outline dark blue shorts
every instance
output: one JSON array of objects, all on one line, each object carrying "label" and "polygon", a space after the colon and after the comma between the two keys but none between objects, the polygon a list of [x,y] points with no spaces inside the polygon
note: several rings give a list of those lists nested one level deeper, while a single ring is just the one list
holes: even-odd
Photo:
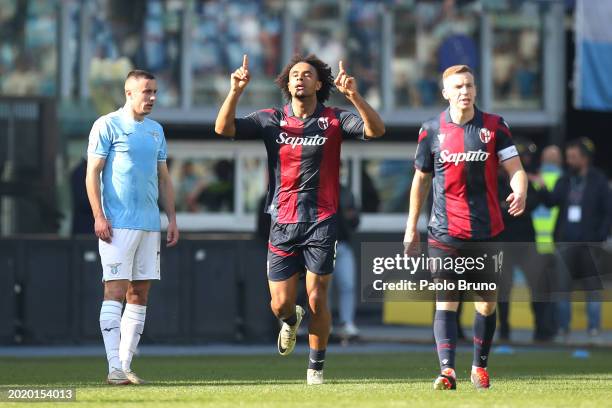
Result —
[{"label": "dark blue shorts", "polygon": [[[451,244],[444,244],[436,241],[430,238],[428,245],[428,254],[429,258],[436,258],[442,261],[451,258],[462,262],[459,264],[455,263],[440,262],[442,265],[436,262],[430,262],[430,270],[434,279],[441,279],[455,281],[462,279],[471,282],[480,282],[497,283],[503,270],[503,252],[499,237],[497,236],[485,240],[475,241],[477,240],[458,242],[454,242]],[[467,261],[470,259],[474,261]]]},{"label": "dark blue shorts", "polygon": [[[498,236],[486,240],[474,241],[454,242],[451,246],[429,239],[428,252],[431,275],[434,282],[452,282],[456,283],[456,289],[448,289],[436,290],[436,301],[449,302],[475,300],[492,302],[497,300],[497,287],[500,281],[503,268],[503,253]],[[475,284],[474,288],[483,288],[467,291],[458,289],[460,281],[470,284]],[[495,285],[493,290],[484,288],[492,288],[491,283]],[[472,297],[477,294],[478,298]]]},{"label": "dark blue shorts", "polygon": [[319,275],[331,274],[334,269],[337,238],[337,224],[336,215],[324,220],[315,222],[305,222],[289,224],[283,224],[272,221],[268,245],[267,268],[268,279],[272,281],[283,281],[288,279],[296,273],[303,273],[307,270]]}]

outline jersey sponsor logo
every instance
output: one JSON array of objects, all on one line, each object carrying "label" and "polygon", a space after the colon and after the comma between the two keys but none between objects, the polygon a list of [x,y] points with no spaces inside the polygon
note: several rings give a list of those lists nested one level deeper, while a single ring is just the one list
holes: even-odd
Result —
[{"label": "jersey sponsor logo", "polygon": [[329,121],[327,117],[321,117],[317,119],[317,124],[321,130],[326,130],[329,126]]},{"label": "jersey sponsor logo", "polygon": [[491,153],[483,151],[479,149],[478,151],[456,152],[452,153],[447,150],[443,150],[440,152],[439,163],[454,163],[456,167],[461,162],[486,162]]},{"label": "jersey sponsor logo", "polygon": [[279,144],[291,145],[293,150],[297,146],[319,146],[324,145],[328,138],[318,135],[301,137],[293,136],[289,136],[287,132],[281,132],[278,137],[275,141]]},{"label": "jersey sponsor logo", "polygon": [[488,129],[487,128],[483,128],[479,131],[479,135],[480,139],[483,143],[487,143],[491,140],[492,136],[492,132]]}]

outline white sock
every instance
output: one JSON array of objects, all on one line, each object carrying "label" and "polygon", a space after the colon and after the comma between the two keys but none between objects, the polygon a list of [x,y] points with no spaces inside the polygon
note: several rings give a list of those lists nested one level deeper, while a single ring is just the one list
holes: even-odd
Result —
[{"label": "white sock", "polygon": [[146,314],[146,306],[137,305],[135,304],[127,304],[121,320],[121,339],[119,349],[119,355],[121,362],[122,370],[130,370],[131,362],[133,356],[136,351],[141,335],[143,331]]},{"label": "white sock", "polygon": [[109,369],[109,373],[116,369],[121,369],[121,363],[119,358],[120,330],[121,312],[123,307],[122,303],[117,301],[105,300],[102,304],[100,312],[100,327],[105,347]]}]

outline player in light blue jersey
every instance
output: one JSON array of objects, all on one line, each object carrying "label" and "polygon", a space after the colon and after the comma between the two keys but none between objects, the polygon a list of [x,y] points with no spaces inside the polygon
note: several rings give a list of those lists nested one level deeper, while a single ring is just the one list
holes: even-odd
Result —
[{"label": "player in light blue jersey", "polygon": [[[125,82],[126,104],[120,109],[96,119],[89,136],[86,187],[95,222],[95,233],[99,240],[99,248],[103,271],[104,297],[100,313],[100,326],[105,346],[109,367],[108,384],[141,384],[145,382],[131,370],[131,361],[144,327],[146,308],[151,280],[160,280],[160,215],[158,200],[159,195],[168,219],[167,246],[174,246],[178,242],[179,234],[176,221],[173,187],[166,163],[166,143],[162,125],[145,117],[151,112],[156,100],[157,85],[154,76],[146,71],[134,70],[129,73]],[[122,315],[123,301],[128,302]]]}]

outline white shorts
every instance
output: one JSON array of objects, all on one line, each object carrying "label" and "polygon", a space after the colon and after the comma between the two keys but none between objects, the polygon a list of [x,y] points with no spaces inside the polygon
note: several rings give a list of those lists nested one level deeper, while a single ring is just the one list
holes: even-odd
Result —
[{"label": "white shorts", "polygon": [[129,229],[112,229],[113,234],[110,244],[99,239],[99,250],[103,271],[103,281],[120,280],[160,280],[160,244],[161,236],[160,232],[148,231]]}]

